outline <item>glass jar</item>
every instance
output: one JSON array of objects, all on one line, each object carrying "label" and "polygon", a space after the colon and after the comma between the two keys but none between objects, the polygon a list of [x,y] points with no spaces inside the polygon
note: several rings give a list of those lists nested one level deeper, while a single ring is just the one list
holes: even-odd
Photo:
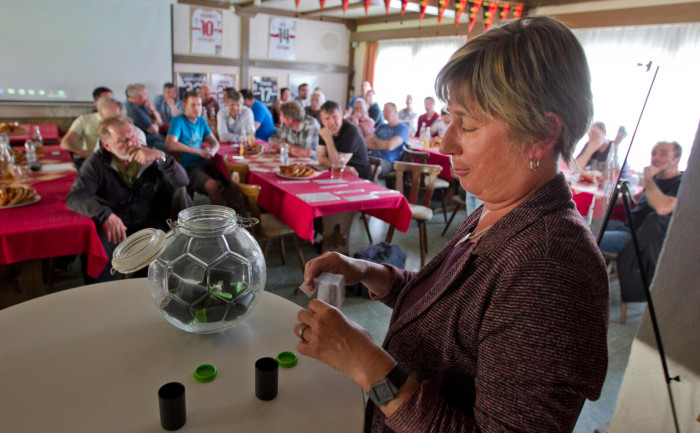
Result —
[{"label": "glass jar", "polygon": [[154,302],[167,321],[185,331],[202,334],[219,332],[233,327],[255,308],[266,283],[266,267],[264,257],[258,243],[245,228],[257,223],[257,219],[245,219],[237,217],[235,211],[227,207],[208,205],[188,208],[179,213],[177,222],[168,222],[172,230],[166,234],[158,229],[144,229],[130,236],[119,245],[113,255],[112,263],[113,269],[125,274],[134,272],[148,265],[148,281]]}]

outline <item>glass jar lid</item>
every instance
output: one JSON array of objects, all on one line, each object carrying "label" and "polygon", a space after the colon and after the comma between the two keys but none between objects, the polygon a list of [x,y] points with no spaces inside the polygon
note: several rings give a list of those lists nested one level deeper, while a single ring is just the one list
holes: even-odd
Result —
[{"label": "glass jar lid", "polygon": [[112,259],[112,268],[123,274],[129,274],[137,271],[147,266],[161,254],[166,235],[163,231],[152,228],[148,228],[139,231],[133,234],[120,243],[114,251]]}]

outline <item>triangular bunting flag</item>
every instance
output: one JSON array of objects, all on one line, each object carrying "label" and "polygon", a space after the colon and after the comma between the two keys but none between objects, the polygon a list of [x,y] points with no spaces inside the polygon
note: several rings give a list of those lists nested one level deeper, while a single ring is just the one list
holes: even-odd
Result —
[{"label": "triangular bunting flag", "polygon": [[323,15],[322,15],[326,0],[320,0],[320,10],[321,12],[320,21],[323,21]]},{"label": "triangular bunting flag", "polygon": [[470,21],[468,34],[469,33],[471,33],[475,24],[477,15],[479,10],[482,6],[483,0],[474,0],[476,1],[469,2],[470,7],[469,10],[469,17]]},{"label": "triangular bunting flag", "polygon": [[391,0],[384,0],[386,9],[386,13],[385,22],[386,24],[388,22],[388,18],[390,5]]},{"label": "triangular bunting flag", "polygon": [[438,27],[441,23],[441,21],[445,10],[449,2],[449,0],[438,0]]},{"label": "triangular bunting flag", "polygon": [[[488,31],[493,23],[497,12],[498,6],[498,2],[484,2],[483,11],[484,27],[484,31]],[[488,4],[488,10],[486,7]]]},{"label": "triangular bunting flag", "polygon": [[409,0],[402,0],[401,15],[401,24],[404,17],[407,5],[409,2]]},{"label": "triangular bunting flag", "polygon": [[366,15],[368,14],[368,9],[370,5],[371,0],[365,0],[364,5],[364,7]]},{"label": "triangular bunting flag", "polygon": [[524,7],[524,5],[522,4],[516,4],[514,11],[513,16],[515,19],[519,19],[522,15]]},{"label": "triangular bunting flag", "polygon": [[499,4],[498,8],[499,12],[499,18],[501,22],[506,21],[510,12],[510,3],[507,2],[503,4]]},{"label": "triangular bunting flag", "polygon": [[465,8],[467,4],[467,0],[458,0],[458,1],[455,5],[455,27],[458,28],[462,13],[463,13]]},{"label": "triangular bunting flag", "polygon": [[419,25],[419,29],[420,27],[420,22],[421,24],[424,17],[426,8],[429,3],[429,0],[420,0],[419,3],[420,8]]},{"label": "triangular bunting flag", "polygon": [[295,0],[296,7],[295,16],[296,17],[298,17],[298,9],[300,1],[301,0]]}]

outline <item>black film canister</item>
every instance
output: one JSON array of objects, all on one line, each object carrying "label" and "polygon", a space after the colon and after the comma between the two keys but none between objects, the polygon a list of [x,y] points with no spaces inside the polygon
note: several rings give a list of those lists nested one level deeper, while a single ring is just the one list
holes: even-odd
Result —
[{"label": "black film canister", "polygon": [[158,390],[161,427],[166,430],[171,431],[180,429],[186,422],[185,388],[183,384],[176,382],[172,382],[164,385]]},{"label": "black film canister", "polygon": [[277,396],[278,388],[278,362],[273,358],[269,357],[265,357],[257,360],[255,364],[255,393],[257,398],[264,401],[268,401],[273,399]]}]

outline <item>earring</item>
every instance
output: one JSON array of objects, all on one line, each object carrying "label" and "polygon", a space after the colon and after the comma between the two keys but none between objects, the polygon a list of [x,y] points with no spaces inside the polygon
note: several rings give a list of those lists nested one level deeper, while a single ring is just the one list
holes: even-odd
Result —
[{"label": "earring", "polygon": [[538,168],[540,164],[540,161],[534,158],[530,160],[529,165],[530,170],[533,172],[537,171]]}]

